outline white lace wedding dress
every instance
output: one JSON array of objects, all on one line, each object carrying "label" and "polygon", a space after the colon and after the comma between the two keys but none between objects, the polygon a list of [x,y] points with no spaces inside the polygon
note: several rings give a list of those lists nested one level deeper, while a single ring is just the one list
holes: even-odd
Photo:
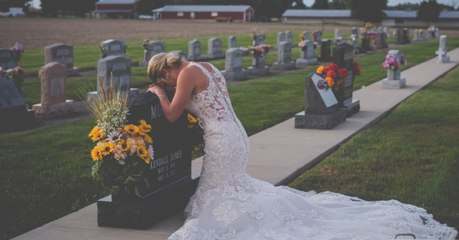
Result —
[{"label": "white lace wedding dress", "polygon": [[171,240],[185,239],[190,240],[239,239],[247,240],[258,239],[262,240],[311,239],[366,239],[370,240],[385,239],[394,239],[397,234],[408,234],[405,239],[438,239],[454,239],[457,233],[454,229],[436,222],[425,210],[412,205],[403,204],[395,200],[371,202],[331,192],[320,193],[299,191],[285,186],[276,187],[266,182],[252,178],[245,173],[248,156],[248,138],[245,131],[232,108],[223,76],[214,66],[209,73],[200,63],[192,63],[203,71],[208,76],[209,84],[207,89],[193,96],[187,108],[199,117],[204,127],[205,152],[202,172],[197,190],[185,210],[186,220],[183,226],[170,236]]}]

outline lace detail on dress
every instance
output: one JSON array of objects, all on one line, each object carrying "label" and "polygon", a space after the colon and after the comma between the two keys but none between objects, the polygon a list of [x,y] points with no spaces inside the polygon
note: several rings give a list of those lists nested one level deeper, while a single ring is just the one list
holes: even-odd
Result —
[{"label": "lace detail on dress", "polygon": [[234,113],[228,94],[225,80],[221,73],[213,67],[210,72],[198,63],[191,63],[205,73],[209,83],[208,88],[192,97],[186,109],[197,115],[203,123],[205,144],[203,166],[199,184],[195,193],[191,198],[185,210],[187,218],[183,227],[170,236],[170,240],[253,240],[287,240],[320,239],[363,240],[394,239],[398,233],[413,233],[417,239],[454,239],[457,234],[455,230],[434,220],[424,209],[401,203],[395,200],[370,202],[358,198],[330,192],[317,193],[300,191],[286,187],[276,187],[266,182],[252,178],[245,173],[245,169],[248,156],[248,137]]}]

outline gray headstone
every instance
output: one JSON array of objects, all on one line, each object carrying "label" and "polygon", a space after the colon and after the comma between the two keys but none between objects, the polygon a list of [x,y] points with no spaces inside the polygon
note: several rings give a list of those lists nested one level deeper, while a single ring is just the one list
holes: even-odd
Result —
[{"label": "gray headstone", "polygon": [[73,51],[73,46],[62,43],[56,43],[45,47],[45,65],[52,62],[57,62],[65,66],[66,72],[68,71],[70,72],[74,70]]},{"label": "gray headstone", "polygon": [[214,38],[209,38],[208,43],[208,57],[213,58],[220,58],[224,56],[223,48],[222,44],[222,40],[219,38],[218,38],[212,37]]},{"label": "gray headstone", "polygon": [[278,32],[277,35],[277,44],[281,43],[279,42],[283,42],[287,41],[287,39],[286,32]]},{"label": "gray headstone", "polygon": [[310,33],[307,31],[303,31],[302,33],[304,37],[304,40],[310,40]]},{"label": "gray headstone", "polygon": [[[382,81],[382,84],[383,88],[387,88],[394,89],[402,88],[406,86],[406,79],[401,77],[401,68],[400,66],[396,69],[387,69],[387,78]],[[390,55],[395,57],[401,66],[402,62],[402,56],[399,51],[400,50],[394,49],[389,51],[388,51],[387,55]]]},{"label": "gray headstone", "polygon": [[119,40],[109,39],[104,41],[103,40],[100,44],[101,52],[101,57],[103,58],[108,56],[125,55],[127,46],[121,41]]},{"label": "gray headstone", "polygon": [[334,38],[335,40],[341,37],[342,37],[341,34],[341,30],[339,29],[335,29],[334,34]]},{"label": "gray headstone", "polygon": [[98,61],[97,72],[97,89],[99,93],[101,91],[101,87],[99,82],[102,78],[102,83],[104,87],[109,87],[113,84],[114,89],[120,89],[126,91],[130,89],[131,77],[131,59],[124,56],[109,56]]},{"label": "gray headstone", "polygon": [[144,60],[147,64],[151,58],[152,57],[157,54],[165,51],[165,46],[162,42],[158,41],[148,41],[143,44],[144,50]]},{"label": "gray headstone", "polygon": [[9,69],[14,68],[18,66],[18,64],[14,51],[13,51],[9,49],[0,49],[0,66],[4,68],[5,69]]},{"label": "gray headstone", "polygon": [[234,80],[245,80],[246,78],[246,72],[243,68],[242,62],[243,52],[241,49],[237,48],[231,48],[226,51],[225,67],[225,71],[223,73],[226,79],[231,81]]},{"label": "gray headstone", "polygon": [[12,108],[20,106],[24,106],[25,109],[25,103],[23,98],[13,83],[10,79],[9,80],[6,74],[1,77],[0,78],[0,110],[3,109],[8,108]]},{"label": "gray headstone", "polygon": [[264,34],[255,34],[253,44],[253,46],[255,46],[259,45],[264,44],[265,36]]},{"label": "gray headstone", "polygon": [[228,49],[235,48],[237,47],[236,38],[235,36],[229,36],[228,39]]},{"label": "gray headstone", "polygon": [[196,39],[192,39],[188,44],[188,55],[187,59],[193,61],[195,61],[201,58],[201,44],[199,40]]},{"label": "gray headstone", "polygon": [[285,33],[286,37],[286,41],[290,43],[292,45],[293,42],[292,33],[291,31],[286,31]]},{"label": "gray headstone", "polygon": [[439,39],[439,48],[436,52],[437,56],[437,62],[443,63],[447,63],[450,62],[450,58],[447,54],[447,36],[445,35],[441,35]]},{"label": "gray headstone", "polygon": [[273,68],[276,69],[280,69],[284,70],[288,69],[292,69],[295,67],[295,63],[292,60],[292,50],[291,52],[292,47],[290,43],[286,41],[285,41],[278,43],[277,48],[278,49],[277,56],[277,62],[273,63]]}]

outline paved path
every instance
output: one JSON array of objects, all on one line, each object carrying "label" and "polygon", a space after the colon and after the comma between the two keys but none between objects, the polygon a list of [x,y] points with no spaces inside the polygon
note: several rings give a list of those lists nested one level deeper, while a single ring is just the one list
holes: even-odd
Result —
[{"label": "paved path", "polygon": [[[453,62],[445,64],[436,63],[435,58],[423,63],[402,72],[402,76],[407,78],[407,87],[402,89],[382,89],[382,83],[378,82],[354,92],[354,98],[360,100],[361,110],[333,129],[329,130],[295,129],[293,118],[265,130],[250,137],[250,152],[247,170],[250,175],[259,178],[277,185],[286,183],[303,171],[321,160],[338,146],[358,132],[384,117],[394,108],[407,98],[431,82],[437,79],[456,66],[459,61],[459,48],[448,53]],[[97,210],[96,204],[92,204],[82,209],[14,238],[16,240],[76,240],[95,239],[106,240],[110,239],[117,240],[145,239],[152,240],[165,240],[176,229],[181,226],[183,219],[177,214],[147,230],[139,230],[96,227]],[[193,170],[195,175],[199,173],[200,161],[193,161]]]}]

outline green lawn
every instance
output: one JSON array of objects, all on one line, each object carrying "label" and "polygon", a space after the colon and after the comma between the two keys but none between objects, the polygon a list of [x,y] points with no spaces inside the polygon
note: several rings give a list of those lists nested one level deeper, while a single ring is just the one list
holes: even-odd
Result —
[{"label": "green lawn", "polygon": [[307,171],[289,185],[302,190],[331,191],[338,192],[368,200],[394,199],[425,208],[441,222],[459,229],[459,106],[459,80],[459,68],[455,68],[444,77],[417,93],[399,106],[385,119],[368,129],[358,134],[313,168]]},{"label": "green lawn", "polygon": [[[94,123],[90,118],[48,128],[0,135],[0,147],[2,151],[0,158],[0,188],[2,193],[0,197],[0,239],[8,238],[27,231],[92,203],[107,193],[97,187],[92,181],[90,175],[91,161],[89,155],[91,144],[87,136]],[[304,108],[304,78],[316,67],[308,67],[307,69],[292,71],[288,73],[229,85],[229,90],[235,110],[249,134],[255,133],[289,118]],[[380,66],[384,58],[385,50],[381,50],[356,57],[361,66],[363,74],[355,79],[355,90],[385,77],[385,70]],[[406,55],[409,64],[405,68],[433,57],[438,44],[436,40],[417,44],[402,46],[398,49]],[[71,99],[78,99],[81,89],[95,83],[94,77],[72,77],[67,80],[67,96]],[[39,81],[26,81],[24,88],[27,103],[39,103]],[[144,87],[148,85],[144,68],[136,67],[133,71],[133,86]],[[96,45],[75,46],[75,51],[80,48],[92,48],[87,53],[87,62],[80,64],[90,67],[95,65],[97,55]],[[459,39],[449,39],[448,45],[450,49],[459,47]],[[165,42],[169,50],[173,50],[172,46],[183,43]],[[238,38],[238,46],[244,46],[244,36]],[[414,115],[413,122],[422,122],[421,116]],[[275,59],[275,55],[270,53],[269,64]],[[405,154],[414,156],[418,152],[414,150]],[[406,127],[414,134],[418,134],[418,130]],[[214,63],[221,68],[222,59]],[[270,39],[275,39],[275,33],[269,33]],[[453,206],[453,202],[447,201],[446,207]],[[440,103],[431,107],[441,109]],[[388,194],[382,197],[390,198],[394,195]],[[432,136],[426,135],[431,138],[426,143],[432,143]],[[408,202],[415,201],[415,194]],[[440,136],[440,140],[447,140],[446,133],[444,139]],[[363,151],[368,150],[364,147],[358,147]],[[401,172],[411,170],[400,168]],[[247,46],[251,37],[247,36]],[[430,122],[434,127],[437,122]],[[456,88],[450,92],[458,92]],[[452,207],[448,211],[454,212]]]}]

